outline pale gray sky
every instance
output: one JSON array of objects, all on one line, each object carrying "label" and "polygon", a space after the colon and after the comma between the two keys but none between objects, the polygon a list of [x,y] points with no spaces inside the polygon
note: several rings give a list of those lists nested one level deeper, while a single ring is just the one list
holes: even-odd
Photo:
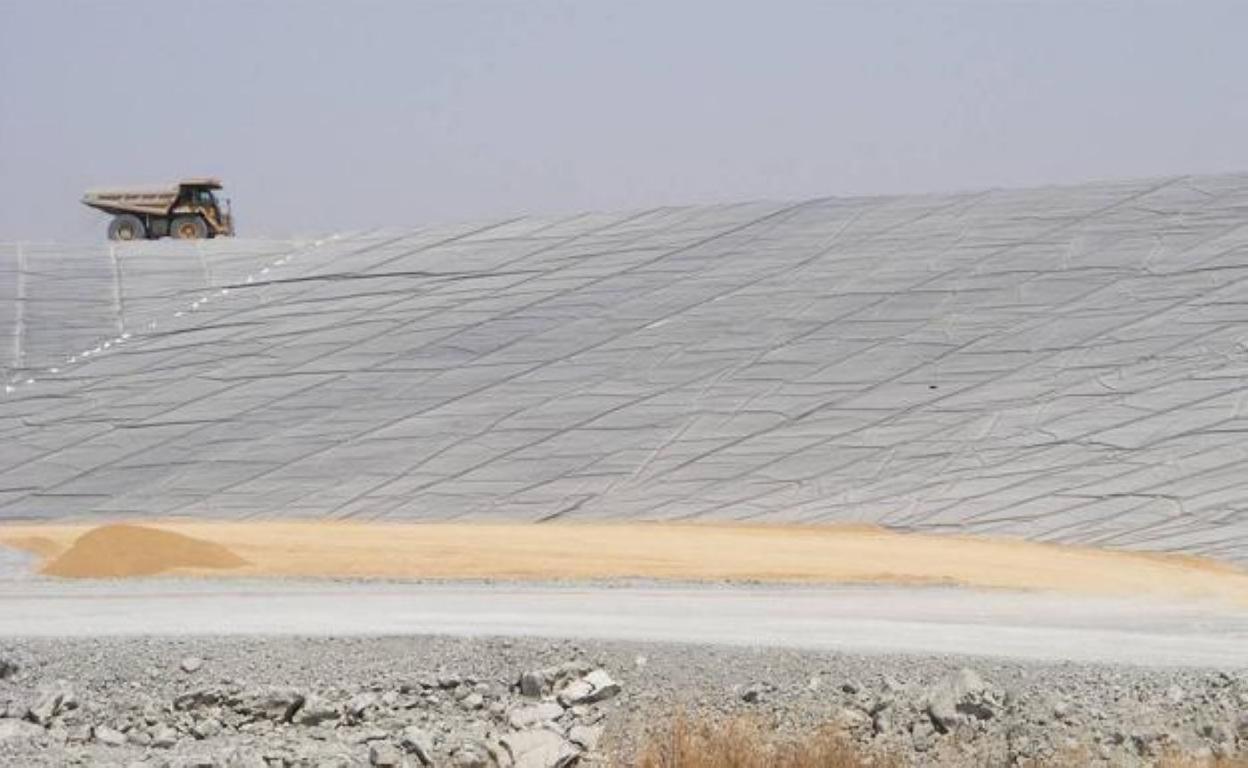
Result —
[{"label": "pale gray sky", "polygon": [[88,186],[159,181],[190,174],[219,174],[230,186],[241,234],[278,235],[546,212],[633,208],[660,204],[1031,185],[1099,178],[1248,170],[1248,3],[1231,1],[801,2],[518,0],[511,2],[180,1],[0,0],[0,239],[102,239],[105,220],[76,201]]}]

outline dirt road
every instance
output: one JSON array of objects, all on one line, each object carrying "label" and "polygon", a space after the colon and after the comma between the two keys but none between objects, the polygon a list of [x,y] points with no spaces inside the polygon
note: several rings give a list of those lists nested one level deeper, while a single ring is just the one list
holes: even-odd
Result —
[{"label": "dirt road", "polygon": [[419,584],[197,580],[0,582],[0,636],[195,635],[498,635],[678,642],[879,652],[988,655],[1022,659],[1128,663],[1145,665],[1248,666],[1248,612],[1196,602],[1167,602],[941,588],[857,587],[576,586],[493,584]]}]

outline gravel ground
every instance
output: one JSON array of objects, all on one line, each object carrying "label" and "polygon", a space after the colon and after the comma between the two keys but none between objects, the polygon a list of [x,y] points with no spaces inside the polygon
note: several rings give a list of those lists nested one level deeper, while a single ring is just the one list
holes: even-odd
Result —
[{"label": "gravel ground", "polygon": [[18,766],[212,766],[216,768],[269,768],[277,766],[427,766],[544,768],[607,764],[610,756],[629,755],[646,731],[674,713],[754,716],[795,735],[832,722],[865,748],[892,751],[914,765],[1023,765],[1075,756],[1076,764],[1145,765],[1171,751],[1208,758],[1248,753],[1248,671],[1035,663],[956,657],[896,656],[650,643],[427,637],[314,639],[214,637],[0,640],[0,764]]}]

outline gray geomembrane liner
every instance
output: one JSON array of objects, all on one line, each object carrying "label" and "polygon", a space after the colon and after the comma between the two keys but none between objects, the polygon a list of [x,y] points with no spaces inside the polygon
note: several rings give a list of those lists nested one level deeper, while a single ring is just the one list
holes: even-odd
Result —
[{"label": "gray geomembrane liner", "polygon": [[296,243],[231,240],[74,248],[0,246],[0,333],[6,390],[0,398],[0,518],[11,520],[177,516],[382,519],[870,521],[901,529],[1005,535],[1095,545],[1194,552],[1248,563],[1248,174],[951,194],[689,207],[361,233]]}]

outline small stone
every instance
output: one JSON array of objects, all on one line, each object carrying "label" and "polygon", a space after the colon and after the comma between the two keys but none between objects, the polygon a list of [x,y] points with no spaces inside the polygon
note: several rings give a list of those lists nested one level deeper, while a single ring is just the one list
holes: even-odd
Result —
[{"label": "small stone", "polygon": [[15,676],[18,672],[20,668],[16,662],[7,658],[0,658],[0,680],[4,680]]},{"label": "small stone", "polygon": [[178,731],[167,725],[161,725],[152,731],[150,745],[154,748],[166,749],[175,746],[178,740]]},{"label": "small stone", "polygon": [[362,729],[355,729],[348,731],[348,735],[342,737],[344,741],[355,744],[367,744],[371,742],[384,741],[389,737],[389,732],[377,727],[371,727]]},{"label": "small stone", "polygon": [[379,704],[379,698],[375,693],[365,692],[354,696],[347,702],[346,711],[349,716],[356,720],[364,719],[366,712]]},{"label": "small stone", "polygon": [[147,732],[138,728],[134,728],[126,733],[126,738],[128,742],[137,746],[144,747],[151,745],[152,741],[152,736]]},{"label": "small stone", "polygon": [[317,695],[313,694],[308,697],[294,716],[292,722],[305,726],[315,726],[331,720],[336,720],[339,716],[338,710],[329,702]]},{"label": "small stone", "polygon": [[970,719],[987,720],[994,716],[995,706],[989,687],[974,670],[964,668],[935,684],[928,690],[926,709],[934,727],[942,734],[950,732],[960,723]]},{"label": "small stone", "polygon": [[931,747],[936,734],[936,732],[930,721],[919,720],[914,724],[911,734],[912,745],[914,750],[919,753],[924,753]]},{"label": "small stone", "polygon": [[415,756],[422,766],[433,766],[433,741],[429,734],[417,726],[409,726],[404,728],[399,742],[402,749]]},{"label": "small stone", "polygon": [[1007,745],[1007,753],[1012,764],[1025,764],[1031,761],[1035,753],[1035,743],[1020,729],[1016,728],[1008,730],[1006,735]]},{"label": "small stone", "polygon": [[126,743],[126,735],[117,730],[107,726],[96,726],[94,730],[94,737],[97,742],[112,747],[119,747]]},{"label": "small stone", "polygon": [[461,708],[471,711],[483,708],[484,704],[484,699],[480,694],[473,692],[459,701]]},{"label": "small stone", "polygon": [[1071,713],[1071,705],[1066,700],[1058,700],[1053,704],[1052,711],[1054,717],[1059,720],[1065,722],[1069,717]]},{"label": "small stone", "polygon": [[220,690],[204,688],[195,690],[178,696],[173,700],[174,710],[185,711],[215,706],[223,702],[224,696]]},{"label": "small stone", "polygon": [[196,722],[192,727],[191,732],[194,737],[201,740],[212,738],[221,732],[223,726],[220,721],[214,718],[206,718]]},{"label": "small stone", "polygon": [[182,671],[189,674],[198,671],[204,663],[202,658],[195,656],[187,656],[182,659],[179,665]]},{"label": "small stone", "polygon": [[564,710],[559,704],[552,702],[544,702],[539,704],[521,708],[511,712],[508,718],[509,723],[514,729],[521,730],[529,728],[558,719],[563,714]]},{"label": "small stone", "polygon": [[259,719],[266,719],[278,722],[289,722],[305,700],[303,695],[295,689],[287,687],[263,687],[249,690],[231,701],[233,708],[240,713]]},{"label": "small stone", "polygon": [[874,734],[879,735],[886,733],[892,730],[894,721],[893,716],[893,707],[887,707],[874,712],[872,716],[872,729]]},{"label": "small stone", "polygon": [[227,753],[222,764],[223,768],[270,768],[287,764],[285,760],[279,757],[272,765],[259,754],[255,752],[241,748],[236,748]]},{"label": "small stone", "polygon": [[856,731],[867,727],[872,723],[871,719],[867,714],[860,710],[852,707],[841,707],[834,718],[835,725],[842,730],[847,731]]},{"label": "small stone", "polygon": [[524,696],[531,698],[540,698],[543,694],[544,682],[540,672],[526,672],[521,675],[519,683],[520,692]]},{"label": "small stone", "polygon": [[445,673],[438,677],[437,683],[439,687],[445,690],[449,690],[458,687],[463,681],[461,677],[455,674]]},{"label": "small stone", "polygon": [[489,768],[493,760],[488,749],[480,743],[472,742],[460,745],[452,754],[452,763],[455,768]]},{"label": "small stone", "polygon": [[596,747],[603,731],[602,726],[589,726],[577,724],[573,726],[569,731],[568,735],[569,741],[579,746],[586,751],[593,751]]},{"label": "small stone", "polygon": [[371,765],[377,768],[399,768],[405,763],[402,754],[398,748],[391,744],[384,743],[373,743],[369,750],[369,760]]}]

